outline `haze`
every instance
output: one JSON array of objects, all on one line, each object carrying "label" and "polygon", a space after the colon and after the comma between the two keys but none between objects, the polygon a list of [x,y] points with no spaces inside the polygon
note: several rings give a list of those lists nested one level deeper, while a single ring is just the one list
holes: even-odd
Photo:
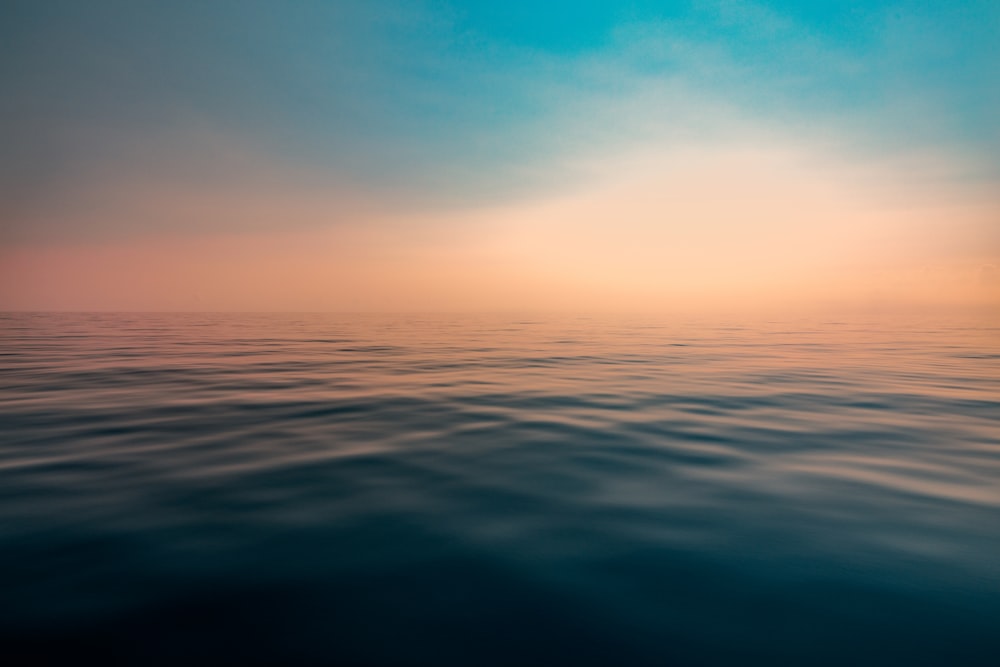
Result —
[{"label": "haze", "polygon": [[1000,5],[994,2],[761,2],[384,2],[6,2],[0,19],[0,310],[719,310],[806,307],[996,308],[1000,303],[1000,62]]}]

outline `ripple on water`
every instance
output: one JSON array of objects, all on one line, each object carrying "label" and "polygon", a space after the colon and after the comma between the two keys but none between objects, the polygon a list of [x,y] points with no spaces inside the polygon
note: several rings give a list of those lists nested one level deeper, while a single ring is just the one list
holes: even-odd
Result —
[{"label": "ripple on water", "polygon": [[963,325],[775,322],[725,327],[647,319],[281,315],[5,315],[0,320],[0,637],[14,657],[87,658],[123,663],[444,665],[487,664],[992,664],[1000,647],[1000,365],[1000,330],[985,322]]}]

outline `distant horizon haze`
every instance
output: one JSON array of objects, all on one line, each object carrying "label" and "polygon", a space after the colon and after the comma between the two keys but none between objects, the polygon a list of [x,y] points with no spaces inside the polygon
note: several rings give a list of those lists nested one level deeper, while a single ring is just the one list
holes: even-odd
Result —
[{"label": "distant horizon haze", "polygon": [[505,3],[503,10],[481,1],[272,3],[14,2],[0,8],[0,310],[333,310],[553,310],[714,312],[787,310],[1000,308],[1000,68],[995,67],[1000,4],[974,0],[939,6],[905,2],[802,3],[773,1]]}]

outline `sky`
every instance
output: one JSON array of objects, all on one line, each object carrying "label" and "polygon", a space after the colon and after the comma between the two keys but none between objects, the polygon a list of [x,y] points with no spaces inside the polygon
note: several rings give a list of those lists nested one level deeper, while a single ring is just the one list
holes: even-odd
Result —
[{"label": "sky", "polygon": [[0,310],[471,311],[493,310],[666,311],[936,307],[1000,308],[1000,5],[993,1],[613,1],[181,0],[7,0],[0,10]]}]

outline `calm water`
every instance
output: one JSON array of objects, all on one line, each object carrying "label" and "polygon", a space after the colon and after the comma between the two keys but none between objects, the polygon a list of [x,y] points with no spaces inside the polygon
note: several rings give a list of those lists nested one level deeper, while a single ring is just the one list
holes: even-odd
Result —
[{"label": "calm water", "polygon": [[663,319],[272,315],[73,315],[2,315],[0,337],[0,646],[8,664],[143,664],[490,665],[1000,664],[1000,329],[981,321],[700,323]]}]

